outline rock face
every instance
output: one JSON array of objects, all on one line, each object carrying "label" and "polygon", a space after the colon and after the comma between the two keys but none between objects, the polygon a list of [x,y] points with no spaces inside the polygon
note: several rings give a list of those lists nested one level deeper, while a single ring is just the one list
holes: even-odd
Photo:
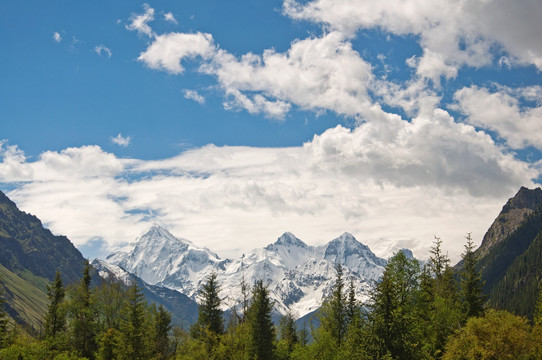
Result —
[{"label": "rock face", "polygon": [[176,290],[196,300],[202,284],[211,273],[215,272],[220,285],[224,309],[232,308],[240,303],[242,298],[241,285],[242,281],[251,286],[256,280],[261,279],[268,285],[271,297],[275,302],[275,309],[282,314],[290,312],[299,317],[318,309],[331,290],[336,274],[334,267],[336,262],[344,266],[344,277],[347,283],[353,281],[359,300],[366,299],[370,290],[383,272],[387,260],[379,258],[366,246],[357,241],[351,234],[346,233],[324,245],[316,247],[308,245],[290,233],[285,233],[274,242],[263,248],[256,249],[236,259],[220,259],[216,254],[205,248],[199,248],[187,240],[178,239],[166,230],[158,226],[153,226],[148,232],[141,236],[131,252],[112,254],[106,259],[137,275],[150,284],[154,284]]},{"label": "rock face", "polygon": [[531,190],[524,187],[521,187],[517,194],[504,205],[500,213],[486,233],[480,247],[477,251],[477,256],[482,257],[488,254],[491,248],[505,239],[516,229],[520,226],[535,209],[542,204],[542,189],[538,188]]}]

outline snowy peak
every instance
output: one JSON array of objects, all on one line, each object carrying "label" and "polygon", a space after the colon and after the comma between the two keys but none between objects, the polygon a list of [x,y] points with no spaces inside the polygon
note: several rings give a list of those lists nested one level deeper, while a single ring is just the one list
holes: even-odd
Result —
[{"label": "snowy peak", "polygon": [[287,232],[278,238],[276,242],[267,246],[266,249],[271,250],[278,248],[279,246],[286,247],[292,247],[307,248],[307,245],[293,234],[289,232]]}]

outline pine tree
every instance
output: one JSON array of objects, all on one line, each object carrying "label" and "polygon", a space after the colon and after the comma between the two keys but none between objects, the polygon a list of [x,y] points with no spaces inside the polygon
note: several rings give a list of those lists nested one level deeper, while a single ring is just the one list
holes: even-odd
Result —
[{"label": "pine tree", "polygon": [[122,309],[122,318],[119,330],[119,338],[120,338],[117,357],[123,360],[143,360],[149,357],[148,339],[145,319],[146,313],[145,314],[146,303],[141,289],[134,279],[131,285],[128,289],[126,296],[127,297]]},{"label": "pine tree", "polygon": [[430,250],[431,255],[429,261],[430,267],[436,279],[440,279],[444,271],[449,264],[450,261],[447,256],[442,253],[441,244],[442,246],[442,239],[436,236],[435,237],[434,244]]},{"label": "pine tree", "polygon": [[222,310],[220,309],[221,301],[220,296],[219,298],[220,287],[217,281],[217,275],[213,272],[208,277],[200,292],[200,301],[198,319],[191,329],[191,334],[195,339],[201,336],[206,329],[215,334],[220,335],[224,332],[224,324],[222,314]]},{"label": "pine tree", "polygon": [[347,324],[347,313],[346,298],[344,292],[344,288],[345,286],[343,276],[343,269],[340,263],[336,263],[335,266],[336,274],[336,278],[330,298],[324,304],[322,310],[321,309],[322,314],[320,319],[323,330],[328,331],[338,346],[340,346],[345,335]]},{"label": "pine tree", "polygon": [[1,277],[0,278],[0,349],[4,347],[6,345],[7,333],[7,326],[8,322],[6,313],[4,310],[4,306],[5,302],[4,295],[5,293],[3,283]]},{"label": "pine tree", "polygon": [[420,353],[421,341],[418,331],[416,306],[419,298],[419,262],[407,258],[403,252],[400,251],[389,260],[380,282],[376,286],[371,295],[369,321],[371,339],[369,339],[369,352],[374,354],[379,358],[389,355],[393,358],[406,360],[415,358]]},{"label": "pine tree", "polygon": [[271,319],[271,314],[273,306],[269,297],[269,291],[263,284],[263,280],[258,280],[255,284],[252,290],[253,295],[251,304],[248,310],[249,338],[248,347],[248,354],[250,359],[264,360],[273,358],[275,331],[273,323]]},{"label": "pine tree", "polygon": [[353,321],[359,316],[360,312],[360,308],[357,300],[356,299],[356,295],[354,283],[353,279],[351,277],[349,285],[347,302],[346,307],[346,312],[347,318],[349,323]]},{"label": "pine tree", "polygon": [[482,290],[484,283],[481,278],[481,275],[476,268],[478,260],[474,252],[474,245],[470,233],[466,236],[467,242],[465,246],[465,251],[462,255],[463,263],[463,269],[460,275],[460,284],[461,292],[465,308],[465,312],[466,318],[475,317],[482,315],[484,311],[484,305],[486,298],[483,294]]},{"label": "pine tree", "polygon": [[76,289],[72,302],[73,324],[73,331],[72,338],[73,346],[77,353],[82,357],[86,357],[92,359],[97,347],[96,339],[97,323],[96,325],[97,315],[92,302],[90,285],[91,281],[90,271],[91,267],[88,261],[86,261],[82,279],[79,285]]},{"label": "pine tree", "polygon": [[295,344],[299,343],[298,336],[295,321],[292,314],[288,312],[288,314],[280,318],[279,327],[279,338],[285,345],[287,354],[291,353]]},{"label": "pine tree", "polygon": [[60,272],[56,271],[55,278],[51,284],[47,286],[48,310],[44,320],[45,337],[54,338],[60,333],[64,331],[66,326],[66,313],[63,304],[65,296],[65,291]]},{"label": "pine tree", "polygon": [[156,314],[154,325],[154,348],[156,355],[156,359],[167,359],[169,352],[169,332],[171,329],[171,315],[160,305]]}]

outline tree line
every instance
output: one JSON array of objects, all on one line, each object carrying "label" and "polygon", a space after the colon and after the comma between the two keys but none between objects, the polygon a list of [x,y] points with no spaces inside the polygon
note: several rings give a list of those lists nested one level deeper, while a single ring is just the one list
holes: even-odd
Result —
[{"label": "tree line", "polygon": [[59,273],[48,288],[48,311],[44,318],[44,330],[39,340],[8,334],[5,315],[0,316],[1,343],[0,359],[153,359],[202,360],[206,359],[309,360],[358,359],[362,360],[473,359],[542,359],[542,295],[537,299],[537,309],[533,322],[505,311],[487,308],[473,243],[468,234],[461,271],[456,274],[442,248],[442,239],[435,238],[429,260],[423,264],[399,251],[389,261],[381,278],[364,304],[356,298],[353,280],[346,280],[340,263],[335,264],[336,276],[332,291],[317,315],[320,326],[298,329],[292,314],[284,315],[276,325],[272,322],[273,304],[269,291],[261,279],[250,286],[243,280],[241,286],[242,299],[225,320],[216,273],[210,274],[200,290],[198,319],[188,331],[171,327],[171,315],[162,308],[147,304],[141,290],[134,281],[128,289],[110,280],[95,288],[90,287],[89,265],[85,266],[84,275],[79,284],[65,290]]}]

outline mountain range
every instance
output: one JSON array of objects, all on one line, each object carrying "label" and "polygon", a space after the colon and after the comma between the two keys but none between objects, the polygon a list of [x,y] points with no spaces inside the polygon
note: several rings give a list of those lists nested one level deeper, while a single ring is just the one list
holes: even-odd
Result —
[{"label": "mountain range", "polygon": [[256,249],[235,259],[221,259],[218,255],[206,248],[198,247],[188,240],[178,238],[162,227],[155,225],[138,239],[132,251],[114,253],[107,257],[106,261],[138,276],[150,284],[176,290],[196,300],[202,284],[211,273],[216,273],[221,289],[224,310],[230,309],[242,302],[241,284],[244,280],[249,285],[260,279],[267,285],[277,313],[284,314],[290,312],[296,317],[301,317],[319,308],[330,292],[336,277],[335,264],[339,263],[343,266],[345,281],[353,281],[358,299],[365,300],[374,284],[380,277],[386,264],[386,260],[378,257],[366,246],[356,240],[351,234],[345,233],[323,246],[309,246],[291,233],[285,233],[274,242],[263,248]]},{"label": "mountain range", "polygon": [[[163,305],[172,315],[174,324],[186,328],[196,320],[198,291],[209,274],[216,273],[221,286],[224,310],[230,309],[240,303],[242,281],[249,285],[257,279],[262,279],[268,286],[278,314],[290,312],[297,318],[307,317],[319,308],[329,293],[335,280],[335,263],[343,264],[346,283],[353,282],[359,299],[364,301],[384,270],[386,260],[378,257],[350,234],[346,233],[322,246],[310,246],[290,233],[285,233],[274,242],[234,259],[222,259],[209,249],[197,246],[188,240],[176,237],[160,226],[156,225],[136,240],[129,251],[116,252],[103,260],[92,261],[94,281],[120,280],[126,285],[135,280],[143,290],[148,301]],[[47,306],[46,287],[54,277],[56,270],[60,271],[66,285],[79,281],[85,259],[67,237],[54,235],[44,227],[38,218],[19,210],[9,198],[0,191],[0,281],[5,291],[6,309],[11,318],[23,326],[29,333],[38,332]],[[542,277],[542,190],[538,188],[532,190],[522,187],[515,196],[508,200],[489,229],[476,253],[479,259],[478,265],[485,283],[484,290],[488,295],[488,304],[493,307],[506,309],[518,314],[531,317]],[[407,250],[402,251],[412,258],[412,253]],[[462,268],[460,262],[455,269]]]}]

